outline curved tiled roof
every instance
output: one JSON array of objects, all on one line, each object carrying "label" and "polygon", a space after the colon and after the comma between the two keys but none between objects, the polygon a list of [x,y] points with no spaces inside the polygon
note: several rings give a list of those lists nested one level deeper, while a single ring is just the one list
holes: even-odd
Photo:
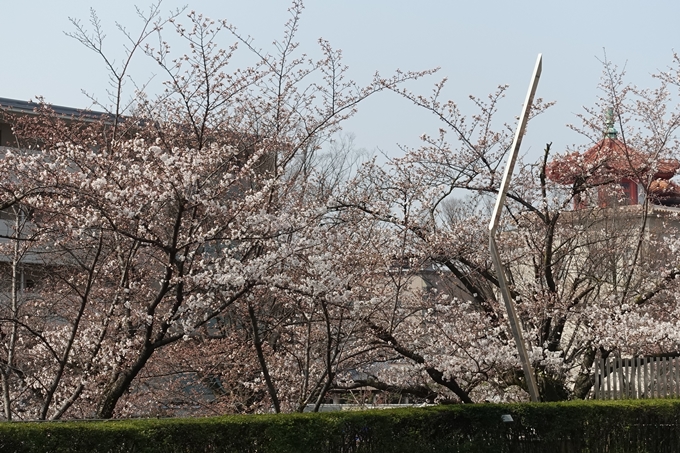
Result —
[{"label": "curved tiled roof", "polygon": [[654,160],[649,156],[626,145],[615,137],[607,136],[583,153],[575,152],[558,157],[549,163],[546,169],[546,176],[551,180],[561,184],[570,185],[580,181],[584,182],[589,181],[594,185],[625,180],[639,181],[648,177],[654,172],[652,176],[653,182],[649,189],[650,193],[659,200],[668,199],[680,199],[680,186],[668,180],[672,178],[680,168],[680,162],[675,159]]},{"label": "curved tiled roof", "polygon": [[545,174],[553,181],[564,184],[571,184],[580,179],[586,179],[598,182],[628,178],[634,179],[638,177],[647,175],[654,168],[654,179],[671,179],[680,167],[680,162],[674,159],[660,160],[653,163],[648,156],[626,145],[618,139],[606,137],[582,154],[577,152],[554,159],[548,166]]}]

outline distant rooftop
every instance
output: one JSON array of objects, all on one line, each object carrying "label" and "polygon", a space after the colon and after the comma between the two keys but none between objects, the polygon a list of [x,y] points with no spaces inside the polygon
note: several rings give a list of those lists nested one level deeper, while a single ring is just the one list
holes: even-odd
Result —
[{"label": "distant rooftop", "polygon": [[[108,114],[104,112],[94,111],[86,109],[80,109],[50,104],[45,104],[58,115],[63,117],[84,119],[89,120],[98,120],[104,117],[108,116]],[[40,103],[31,101],[27,101],[5,98],[0,97],[0,111],[11,113],[30,114],[36,114],[35,110],[40,106]]]}]

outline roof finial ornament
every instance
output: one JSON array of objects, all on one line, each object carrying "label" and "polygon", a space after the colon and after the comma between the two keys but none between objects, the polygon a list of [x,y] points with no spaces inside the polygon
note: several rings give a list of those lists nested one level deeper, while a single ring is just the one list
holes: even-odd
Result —
[{"label": "roof finial ornament", "polygon": [[612,139],[617,139],[617,131],[614,127],[615,122],[614,117],[614,111],[612,107],[608,107],[606,115],[606,126],[605,137]]}]

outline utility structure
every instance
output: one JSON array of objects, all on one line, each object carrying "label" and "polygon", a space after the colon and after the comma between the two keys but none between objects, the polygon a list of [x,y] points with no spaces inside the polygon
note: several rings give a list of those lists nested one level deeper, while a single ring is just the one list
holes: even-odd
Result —
[{"label": "utility structure", "polygon": [[509,289],[499,254],[495,238],[506,196],[528,119],[542,69],[542,55],[539,53],[535,66],[526,98],[524,102],[507,163],[503,176],[489,227],[489,247],[501,292],[505,305],[511,330],[516,344],[522,365],[526,383],[532,402],[540,401],[538,389],[532,365],[528,353],[527,348]]}]

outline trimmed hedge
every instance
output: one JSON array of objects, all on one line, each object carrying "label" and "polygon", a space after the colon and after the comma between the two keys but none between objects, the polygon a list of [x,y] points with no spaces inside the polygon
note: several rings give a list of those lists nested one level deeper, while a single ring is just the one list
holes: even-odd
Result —
[{"label": "trimmed hedge", "polygon": [[[0,451],[4,453],[17,452],[138,452],[142,453],[195,452],[455,452],[680,452],[680,400],[642,400],[637,401],[543,403],[498,405],[494,404],[443,406],[438,407],[311,414],[228,416],[211,418],[57,422],[24,422],[0,423]],[[510,414],[515,421],[507,424],[501,421],[502,414]]]}]

